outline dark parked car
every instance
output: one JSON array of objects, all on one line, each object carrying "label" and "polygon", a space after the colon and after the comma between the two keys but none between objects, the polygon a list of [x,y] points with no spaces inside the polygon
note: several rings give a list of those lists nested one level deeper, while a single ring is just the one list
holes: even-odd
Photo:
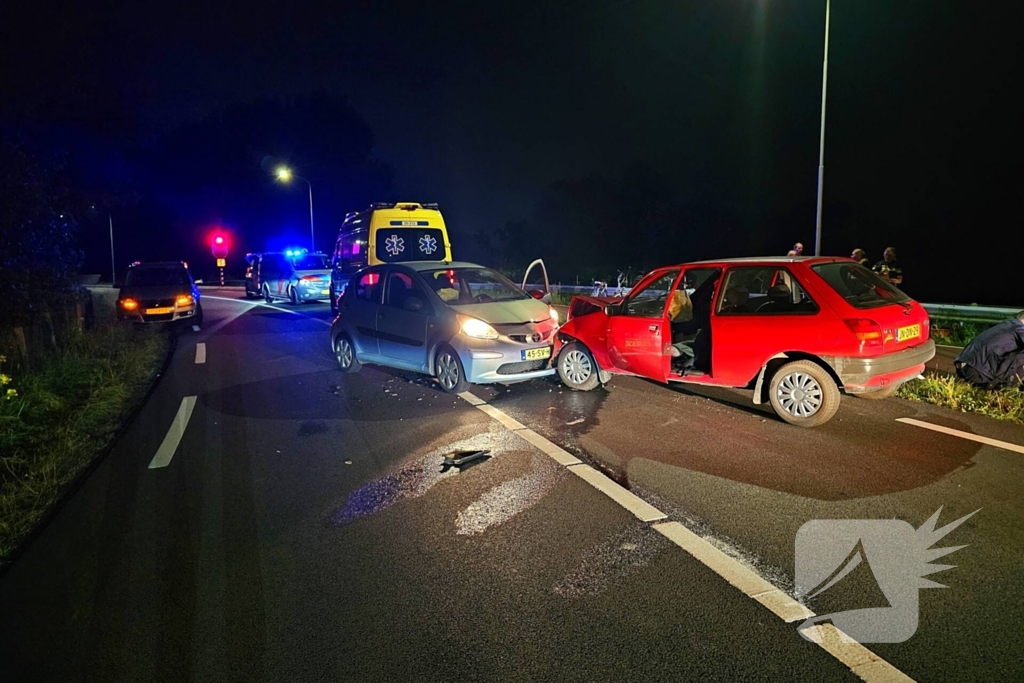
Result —
[{"label": "dark parked car", "polygon": [[130,267],[119,292],[117,307],[119,319],[139,323],[168,323],[187,319],[194,324],[201,325],[203,316],[199,290],[184,262],[170,262],[136,263]]}]

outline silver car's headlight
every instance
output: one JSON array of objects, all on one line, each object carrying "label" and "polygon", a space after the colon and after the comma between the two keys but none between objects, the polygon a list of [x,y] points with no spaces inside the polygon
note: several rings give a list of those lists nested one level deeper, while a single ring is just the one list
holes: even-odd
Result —
[{"label": "silver car's headlight", "polygon": [[469,337],[479,339],[497,339],[499,335],[495,329],[487,323],[479,319],[468,316],[459,315],[460,327],[461,333]]}]

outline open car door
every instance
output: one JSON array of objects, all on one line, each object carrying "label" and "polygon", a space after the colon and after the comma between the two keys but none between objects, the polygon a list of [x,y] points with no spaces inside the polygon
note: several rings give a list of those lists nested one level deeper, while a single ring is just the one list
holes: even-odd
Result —
[{"label": "open car door", "polygon": [[667,312],[668,304],[678,283],[681,268],[668,268],[653,272],[631,290],[627,298],[615,307],[608,321],[608,332],[607,339],[609,354],[613,364],[621,370],[661,382],[666,382],[671,364],[671,330]]},{"label": "open car door", "polygon": [[[545,303],[550,305],[552,300],[549,281],[545,265],[542,259],[535,259],[528,267],[525,272],[521,288],[535,298]],[[530,283],[529,278],[532,270],[535,266],[539,266],[543,279],[543,285],[535,284]],[[543,289],[539,289],[542,285]]]}]

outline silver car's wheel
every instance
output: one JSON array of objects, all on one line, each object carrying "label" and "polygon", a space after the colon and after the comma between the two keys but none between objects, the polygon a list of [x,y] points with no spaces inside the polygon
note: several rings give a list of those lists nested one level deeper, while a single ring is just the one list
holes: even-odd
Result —
[{"label": "silver car's wheel", "polygon": [[452,347],[445,345],[439,349],[436,361],[436,373],[438,381],[444,391],[456,394],[465,391],[468,387],[463,367],[458,355]]},{"label": "silver car's wheel", "polygon": [[781,367],[772,378],[769,390],[770,401],[777,414],[785,421],[798,426],[814,427],[830,420],[838,409],[840,398],[838,387],[831,375],[819,365],[810,361],[803,360],[789,363]]},{"label": "silver car's wheel", "polygon": [[559,355],[557,363],[557,371],[562,382],[570,389],[584,391],[590,390],[596,387],[599,381],[597,364],[589,350],[582,344],[578,342],[572,342],[564,347]]},{"label": "silver car's wheel", "polygon": [[355,352],[350,340],[346,334],[342,333],[337,338],[335,342],[335,354],[340,369],[344,372],[356,372],[360,369],[361,365],[355,356]]}]

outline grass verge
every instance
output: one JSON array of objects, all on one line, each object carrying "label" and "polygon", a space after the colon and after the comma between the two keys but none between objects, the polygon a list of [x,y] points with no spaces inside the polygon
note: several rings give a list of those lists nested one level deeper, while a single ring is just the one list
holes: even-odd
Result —
[{"label": "grass verge", "polygon": [[126,325],[113,325],[85,332],[66,346],[61,355],[39,370],[10,378],[17,395],[8,400],[0,400],[0,568],[4,565],[18,546],[89,465],[107,448],[133,409],[144,396],[163,364],[169,342],[167,335],[150,329],[137,330]]},{"label": "grass verge", "polygon": [[933,404],[959,411],[985,415],[992,418],[1024,424],[1024,391],[1017,388],[1005,388],[997,390],[989,390],[977,388],[953,375],[944,373],[929,373],[922,379],[912,380],[902,385],[896,395],[910,400]]}]

